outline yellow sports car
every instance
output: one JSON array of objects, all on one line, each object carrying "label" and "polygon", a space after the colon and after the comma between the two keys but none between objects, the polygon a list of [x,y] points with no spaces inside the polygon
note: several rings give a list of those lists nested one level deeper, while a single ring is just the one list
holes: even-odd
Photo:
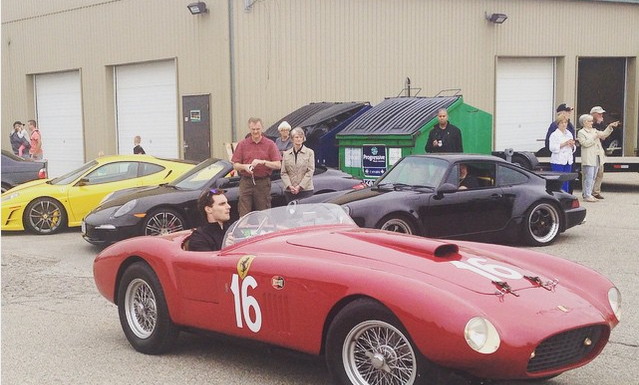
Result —
[{"label": "yellow sports car", "polygon": [[65,226],[80,226],[82,218],[99,204],[104,197],[114,191],[141,186],[156,185],[169,182],[193,167],[193,163],[186,161],[161,159],[148,155],[117,155],[100,157],[87,163],[78,169],[60,177],[52,179],[43,179],[25,183],[9,190],[2,194],[1,219],[1,231],[17,231],[27,229],[37,234],[53,234]]}]

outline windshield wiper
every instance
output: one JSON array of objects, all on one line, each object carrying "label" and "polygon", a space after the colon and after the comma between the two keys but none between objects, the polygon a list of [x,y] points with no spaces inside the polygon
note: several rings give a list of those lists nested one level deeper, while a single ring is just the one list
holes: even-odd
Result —
[{"label": "windshield wiper", "polygon": [[379,190],[383,189],[385,190],[394,189],[395,184],[391,183],[381,183],[383,184],[378,184],[372,187],[371,189],[374,190]]}]

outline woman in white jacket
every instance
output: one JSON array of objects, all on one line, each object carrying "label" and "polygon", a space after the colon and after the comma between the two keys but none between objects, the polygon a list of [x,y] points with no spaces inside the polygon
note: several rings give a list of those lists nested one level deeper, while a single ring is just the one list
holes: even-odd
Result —
[{"label": "woman in white jacket", "polygon": [[[558,115],[556,120],[557,128],[549,137],[549,148],[551,152],[551,157],[550,162],[552,171],[565,172],[569,172],[572,170],[573,158],[573,154],[576,149],[576,142],[571,132],[567,130],[568,123],[568,119],[565,114]],[[562,184],[562,189],[567,192],[569,191],[569,182],[567,181]]]}]

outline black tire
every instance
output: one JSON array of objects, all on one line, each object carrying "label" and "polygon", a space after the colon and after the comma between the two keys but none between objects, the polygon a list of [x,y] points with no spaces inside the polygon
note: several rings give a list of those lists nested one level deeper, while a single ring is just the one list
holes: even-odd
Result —
[{"label": "black tire", "polygon": [[143,235],[150,235],[154,236],[159,235],[164,235],[184,230],[186,225],[184,218],[179,213],[174,210],[166,208],[168,209],[161,209],[155,210],[149,215],[147,215],[143,223],[142,231]]},{"label": "black tire", "polygon": [[415,224],[413,219],[406,215],[400,214],[390,214],[382,218],[377,224],[376,228],[389,231],[407,234],[419,235],[419,232]]},{"label": "black tire", "polygon": [[42,235],[48,235],[57,233],[67,225],[67,214],[63,206],[58,200],[46,197],[38,198],[29,203],[24,211],[23,220],[24,227],[35,234]]},{"label": "black tire", "polygon": [[528,170],[532,170],[532,165],[529,159],[522,155],[516,154],[512,156],[511,163],[519,165],[519,166]]},{"label": "black tire", "polygon": [[370,385],[403,384],[407,385],[424,384],[427,379],[432,383],[440,380],[426,369],[431,367],[414,346],[408,334],[390,310],[372,299],[364,298],[351,302],[340,311],[331,323],[327,333],[325,350],[327,367],[336,384],[351,385]]},{"label": "black tire", "polygon": [[534,203],[527,211],[524,219],[523,228],[525,242],[532,246],[544,246],[549,245],[555,241],[561,232],[563,215],[555,205],[549,202],[541,202]]},{"label": "black tire", "polygon": [[124,273],[118,288],[118,296],[117,300],[120,323],[127,339],[134,349],[140,352],[153,355],[164,353],[172,348],[179,334],[179,330],[172,322],[161,285],[156,275],[149,265],[143,262],[137,262],[128,267]]}]

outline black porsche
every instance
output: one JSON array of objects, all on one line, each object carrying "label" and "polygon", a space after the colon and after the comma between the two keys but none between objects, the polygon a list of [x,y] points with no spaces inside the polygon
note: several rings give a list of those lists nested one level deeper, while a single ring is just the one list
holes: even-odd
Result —
[{"label": "black porsche", "polygon": [[[199,226],[201,219],[196,207],[197,199],[202,192],[212,188],[220,188],[226,190],[225,194],[231,205],[231,222],[238,219],[237,205],[239,190],[239,176],[233,176],[233,166],[229,161],[211,158],[201,163],[169,184],[118,191],[107,197],[102,203],[86,216],[82,223],[82,236],[88,242],[97,245],[104,245],[139,235],[161,235]],[[366,187],[361,181],[341,171],[316,165],[313,181],[316,195],[344,190],[359,189]],[[273,207],[285,205],[284,185],[280,178],[279,172],[273,172],[271,194]]]},{"label": "black porsche", "polygon": [[429,155],[410,155],[400,160],[370,187],[362,190],[307,198],[301,202],[325,201],[341,205],[361,227],[375,228],[436,238],[463,239],[509,243],[521,241],[534,246],[547,245],[555,241],[559,234],[585,220],[586,212],[575,196],[561,190],[562,181],[575,179],[575,174],[548,173],[542,174],[533,172],[494,156],[455,154]]}]

